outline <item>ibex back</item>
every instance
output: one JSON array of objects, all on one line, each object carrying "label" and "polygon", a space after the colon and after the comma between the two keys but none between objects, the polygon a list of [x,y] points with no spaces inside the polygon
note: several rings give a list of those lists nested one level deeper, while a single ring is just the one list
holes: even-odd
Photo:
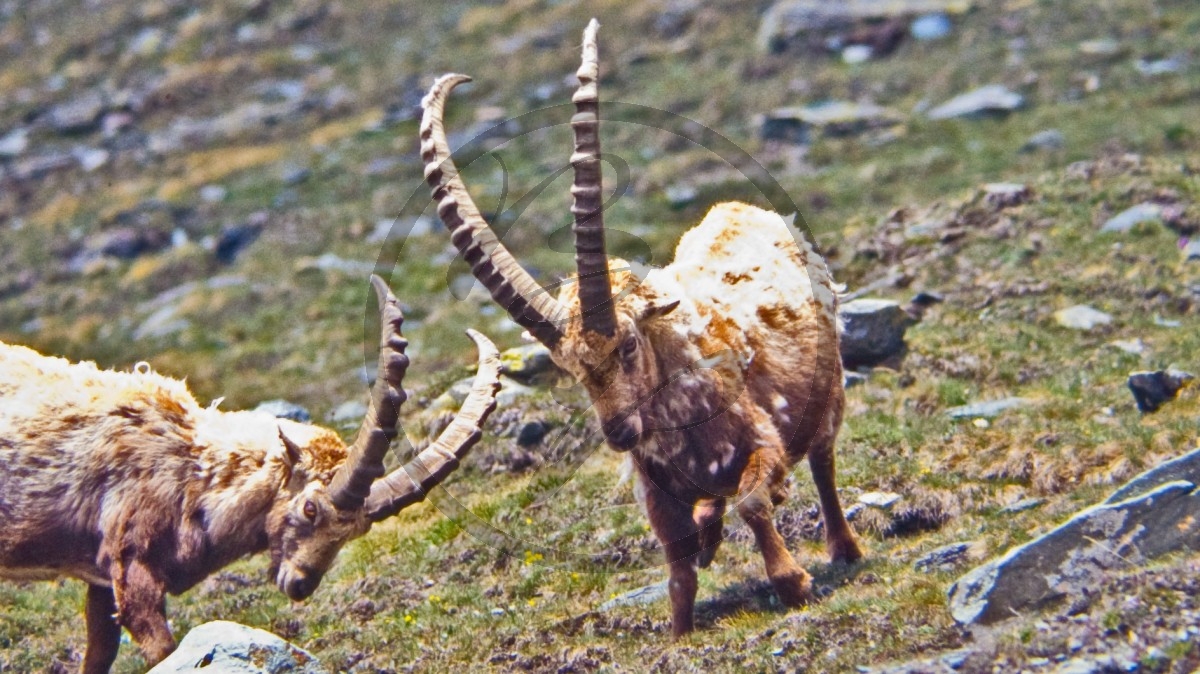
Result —
[{"label": "ibex back", "polygon": [[407,361],[398,304],[381,279],[371,277],[380,302],[382,334],[378,371],[368,412],[354,444],[348,449],[334,431],[251,412],[223,412],[199,406],[182,382],[146,371],[116,372],[40,355],[27,348],[0,343],[0,568],[0,577],[22,580],[74,577],[89,583],[86,608],[88,639],[83,669],[86,674],[106,673],[117,654],[121,625],[128,629],[151,665],[165,657],[176,647],[165,617],[165,594],[182,592],[235,559],[269,549],[272,575],[287,596],[300,601],[313,593],[341,547],[380,520],[417,501],[452,472],[480,435],[480,426],[494,407],[499,362],[495,347],[481,334],[469,332],[480,351],[478,376],[460,414],[430,447],[383,479],[383,459],[395,434]]}]

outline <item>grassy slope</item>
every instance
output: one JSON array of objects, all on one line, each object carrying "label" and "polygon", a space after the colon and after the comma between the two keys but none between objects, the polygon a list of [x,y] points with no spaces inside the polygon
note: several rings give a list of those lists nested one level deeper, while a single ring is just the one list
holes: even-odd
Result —
[{"label": "grassy slope", "polygon": [[[252,83],[264,78],[305,79],[314,91],[344,84],[356,100],[145,163],[123,158],[91,174],[74,170],[0,192],[0,287],[33,269],[31,289],[0,297],[0,338],[120,367],[141,359],[188,380],[198,395],[240,408],[282,394],[322,414],[358,396],[364,290],[361,275],[310,270],[303,259],[329,251],[349,259],[376,260],[381,247],[365,240],[376,220],[425,211],[413,121],[377,128],[384,107],[443,71],[469,72],[478,80],[451,103],[450,125],[466,129],[475,109],[492,104],[512,116],[540,106],[527,93],[574,70],[576,36],[591,11],[602,17],[606,97],[676,111],[722,133],[763,162],[798,204],[851,289],[900,271],[908,288],[883,287],[879,294],[904,300],[916,288],[942,291],[948,300],[910,332],[911,352],[899,371],[879,371],[854,390],[839,450],[844,494],[884,489],[902,493],[905,507],[940,529],[885,539],[883,518],[869,514],[859,524],[870,559],[852,574],[827,566],[813,530],[815,494],[802,468],[784,518],[791,545],[832,595],[808,610],[786,613],[774,604],[748,536],[739,529],[701,580],[701,633],[676,646],[667,640],[665,602],[600,614],[590,612],[610,596],[662,579],[653,542],[626,486],[616,486],[617,460],[547,398],[509,416],[549,416],[563,424],[561,455],[579,470],[551,465],[520,475],[484,471],[483,457],[506,456],[514,441],[494,434],[449,489],[473,515],[445,503],[417,506],[348,548],[314,599],[293,606],[266,581],[264,560],[242,562],[169,605],[176,632],[219,617],[271,629],[310,649],[334,668],[440,670],[454,664],[511,668],[716,668],[843,670],[957,646],[965,639],[944,610],[944,591],[957,573],[915,573],[912,559],[943,543],[972,539],[988,555],[1028,539],[1106,492],[1111,484],[1196,442],[1194,393],[1149,418],[1138,415],[1123,384],[1128,371],[1174,364],[1195,369],[1197,267],[1179,262],[1176,232],[1156,224],[1122,236],[1097,233],[1099,221],[1123,208],[1171,190],[1195,225],[1200,138],[1195,119],[1200,70],[1146,79],[1132,67],[1133,58],[1189,53],[1200,14],[1186,2],[997,2],[959,18],[952,38],[932,45],[907,43],[889,59],[851,67],[821,56],[757,55],[748,47],[758,17],[738,3],[698,10],[683,37],[671,42],[644,36],[659,3],[625,14],[614,1],[596,7],[530,2],[483,8],[346,2],[297,32],[286,27],[318,10],[318,3],[273,3],[261,14],[245,3],[221,2],[193,17],[182,3],[113,3],[84,11],[67,2],[33,4],[0,24],[0,45],[21,59],[0,58],[0,131],[106,78],[124,87],[162,76],[137,125],[155,131],[181,117],[211,117],[253,100]],[[634,187],[609,220],[631,234],[621,251],[664,263],[679,233],[717,199],[765,200],[709,152],[644,126],[613,125],[605,146],[630,164]],[[856,139],[819,139],[800,163],[754,139],[753,112],[825,98],[864,97],[902,111],[993,81],[1024,92],[1031,107],[1002,120],[932,122],[914,116],[898,140],[877,147]],[[413,383],[436,389],[470,362],[461,328],[473,324],[510,346],[518,337],[502,317],[450,296],[441,234],[405,242],[392,283],[412,311]],[[61,273],[61,250],[113,223],[113,214],[148,197],[194,209],[193,240],[269,208],[264,237],[227,268],[194,246],[100,268],[82,277]],[[79,655],[81,584],[0,585],[0,668],[35,669]],[[566,180],[559,179],[524,212],[508,241],[520,256],[552,274],[569,269],[570,256],[547,249],[544,236],[566,224]],[[516,196],[533,188],[567,159],[569,134],[553,127],[500,148]],[[163,290],[216,273],[244,276],[248,285],[185,293],[177,309],[193,326],[167,339],[134,341],[130,336]],[[1011,395],[1035,401],[982,427],[942,416],[948,406]],[[1115,323],[1096,334],[1057,328],[1052,312],[1082,301],[1111,312]],[[1031,200],[1003,210],[985,204],[977,186],[1002,179],[1031,185]],[[465,171],[482,204],[494,204],[502,189],[493,162],[485,159]],[[128,56],[124,45],[147,25],[174,36],[156,55]],[[1065,150],[1018,154],[1029,134],[1051,126],[1065,132]],[[288,206],[271,207],[290,166],[312,169]],[[702,185],[696,203],[672,209],[662,189],[682,180]],[[1078,41],[1108,36],[1124,50],[1110,59],[1081,55]],[[961,236],[903,239],[905,224],[938,221]],[[547,37],[502,59],[495,56],[507,37],[533,32]],[[1040,508],[1009,516],[999,508],[1027,496],[1046,500]],[[201,203],[197,189],[212,182],[229,189],[221,204]],[[93,141],[34,134],[34,150]],[[1150,350],[1132,356],[1105,344],[1138,337]],[[245,22],[260,25],[258,43],[238,43],[233,31]],[[42,84],[55,71],[69,75],[62,92],[47,92]],[[124,648],[117,671],[139,671],[140,658]],[[296,61],[293,44],[317,46],[313,62]],[[366,168],[380,157],[398,160],[381,174]],[[58,38],[34,47],[39,26]],[[1099,91],[1084,92],[1087,75],[1100,79]],[[1156,325],[1155,316],[1180,321],[1178,329]]]}]

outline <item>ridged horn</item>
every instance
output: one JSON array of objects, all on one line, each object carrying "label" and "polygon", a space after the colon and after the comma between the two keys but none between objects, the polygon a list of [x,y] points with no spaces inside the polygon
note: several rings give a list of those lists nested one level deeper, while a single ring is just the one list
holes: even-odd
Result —
[{"label": "ridged horn", "polygon": [[372,274],[370,281],[378,300],[381,323],[381,336],[377,374],[367,412],[354,442],[348,451],[348,457],[329,484],[329,494],[334,506],[343,511],[360,509],[371,490],[372,484],[384,474],[383,460],[396,433],[400,407],[407,398],[401,385],[409,363],[404,352],[408,344],[401,332],[403,317],[397,300],[383,280]]},{"label": "ridged horn", "polygon": [[473,202],[451,158],[443,120],[445,102],[450,92],[460,84],[471,80],[466,75],[446,74],[437,80],[422,101],[424,110],[420,127],[421,155],[425,165],[425,180],[431,188],[439,217],[450,232],[452,241],[470,266],[473,274],[488,290],[495,301],[508,312],[513,319],[547,347],[553,347],[562,337],[560,326],[565,318],[565,310],[516,260],[496,236]]},{"label": "ridged horn", "polygon": [[581,309],[584,329],[607,336],[615,334],[616,321],[606,251],[603,219],[602,168],[600,160],[598,84],[599,74],[597,37],[599,23],[593,18],[585,29],[583,41],[582,62],[577,74],[580,85],[572,99],[577,109],[571,121],[575,143],[571,161],[574,171],[574,180],[571,190],[573,201],[571,211],[574,216],[574,233]]},{"label": "ridged horn", "polygon": [[421,500],[459,466],[460,461],[481,437],[481,425],[495,408],[495,397],[499,387],[499,354],[494,344],[483,335],[473,330],[466,331],[479,350],[478,371],[470,392],[455,418],[433,443],[412,460],[373,485],[366,503],[366,514],[371,521],[378,521],[395,514],[406,507]]}]

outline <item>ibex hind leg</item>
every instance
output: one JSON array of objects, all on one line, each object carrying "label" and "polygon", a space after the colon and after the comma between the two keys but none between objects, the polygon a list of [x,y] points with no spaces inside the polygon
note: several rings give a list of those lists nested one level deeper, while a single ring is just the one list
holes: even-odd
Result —
[{"label": "ibex hind leg", "polygon": [[812,476],[819,495],[821,512],[825,530],[827,551],[834,562],[852,563],[863,557],[852,530],[844,515],[836,489],[836,473],[834,452],[833,448],[835,436],[816,442],[807,455]]},{"label": "ibex hind leg", "polygon": [[117,609],[112,588],[89,584],[86,600],[85,611],[88,642],[86,646],[82,674],[107,674],[118,653],[121,629],[116,617]]},{"label": "ibex hind leg", "polygon": [[716,500],[703,501],[696,505],[693,511],[693,520],[700,533],[700,552],[697,559],[697,567],[706,568],[711,564],[720,545],[723,540],[723,518],[725,506],[725,499],[714,499]]}]

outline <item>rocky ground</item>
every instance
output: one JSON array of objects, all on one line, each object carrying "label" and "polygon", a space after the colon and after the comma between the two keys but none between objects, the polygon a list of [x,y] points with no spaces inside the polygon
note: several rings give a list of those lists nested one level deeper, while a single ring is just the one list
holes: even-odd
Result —
[{"label": "rocky ground", "polygon": [[[710,671],[1194,671],[1198,663],[1195,553],[1181,551],[1107,572],[1082,603],[1068,599],[988,627],[961,627],[947,609],[947,589],[970,568],[1049,531],[1141,471],[1197,447],[1196,393],[1175,370],[1199,372],[1200,251],[1198,8],[1192,2],[929,1],[830,3],[595,2],[417,3],[221,0],[212,3],[0,1],[0,339],[121,369],[143,360],[231,410],[283,397],[322,423],[353,430],[362,412],[368,272],[385,273],[405,305],[412,363],[405,430],[416,445],[441,425],[473,358],[462,329],[476,326],[506,348],[520,345],[519,329],[477,294],[429,206],[416,149],[416,104],[436,74],[459,70],[477,78],[452,98],[447,119],[475,196],[515,253],[548,282],[573,267],[560,241],[569,220],[565,164],[570,151],[569,101],[580,29],[594,13],[601,19],[602,91],[611,104],[604,149],[630,167],[609,217],[612,253],[665,265],[680,234],[718,200],[737,199],[799,213],[850,296],[892,301],[882,325],[907,327],[904,349],[882,360],[859,354],[839,449],[839,484],[869,556],[852,570],[825,563],[812,484],[802,467],[778,519],[790,546],[814,574],[823,601],[787,613],[773,599],[749,535],[733,520],[715,566],[701,575],[700,632],[678,644],[669,641],[659,553],[614,454],[603,448],[579,391],[551,378],[523,379],[518,359],[485,440],[444,492],[350,545],[311,601],[291,605],[265,578],[265,559],[244,560],[169,604],[176,633],[217,618],[270,630],[305,648],[333,670]],[[0,671],[63,670],[79,662],[81,583],[0,584]],[[123,647],[115,672],[144,669],[133,645]]]}]

